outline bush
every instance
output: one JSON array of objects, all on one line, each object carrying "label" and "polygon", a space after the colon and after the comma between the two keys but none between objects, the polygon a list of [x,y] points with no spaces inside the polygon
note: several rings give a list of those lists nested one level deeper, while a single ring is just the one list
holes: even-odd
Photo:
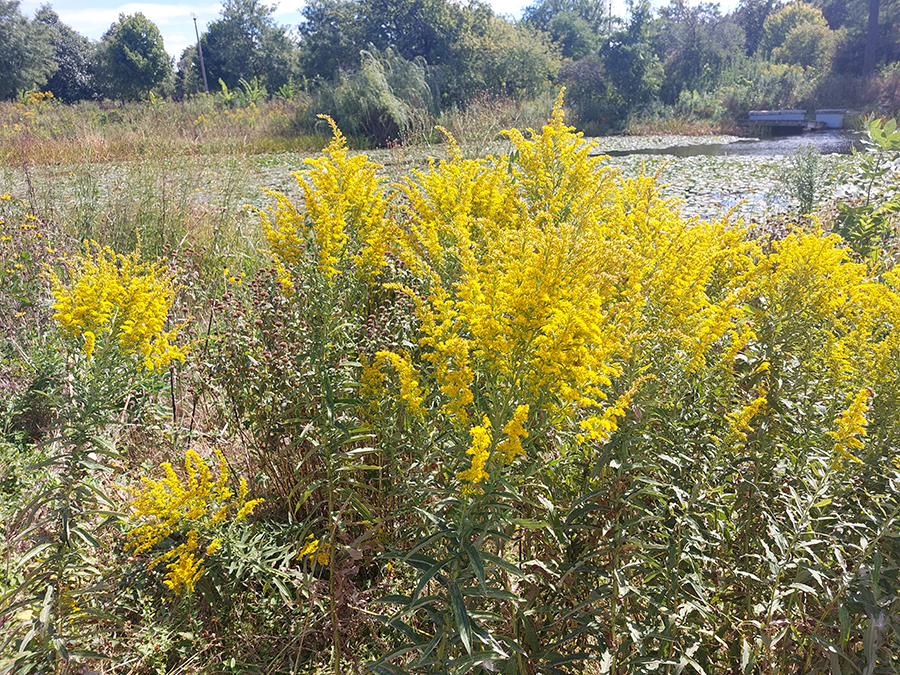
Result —
[{"label": "bush", "polygon": [[[283,449],[319,437],[323,467],[372,453],[372,465],[341,464],[341,472],[376,481],[378,495],[392,494],[394,537],[384,541],[387,559],[407,564],[414,578],[401,593],[384,596],[383,623],[397,631],[397,647],[372,666],[382,672],[425,672],[454,665],[464,671],[549,669],[590,654],[611,668],[638,673],[647,663],[691,664],[708,672],[728,672],[736,661],[768,673],[821,667],[834,657],[855,664],[893,659],[897,647],[885,628],[895,609],[892,577],[880,573],[898,559],[889,531],[900,512],[893,490],[900,477],[892,449],[899,429],[887,415],[900,393],[892,364],[898,349],[895,278],[873,282],[833,236],[799,232],[767,248],[726,222],[686,222],[657,197],[651,179],[619,180],[562,122],[559,102],[549,123],[529,138],[510,131],[514,154],[485,160],[466,160],[450,138],[450,157],[401,183],[402,210],[364,209],[388,197],[363,199],[374,169],[349,180],[339,134],[325,158],[302,176],[305,208],[278,196],[277,218],[265,224],[284,279],[321,282],[348,290],[369,278],[415,302],[415,322],[396,324],[395,300],[381,304],[368,323],[375,344],[359,343],[358,400],[331,407],[327,399],[292,419],[321,419],[321,405],[340,425],[280,427]],[[329,562],[354,556],[348,521],[330,522]],[[330,489],[347,495],[355,523],[379,513],[339,478]],[[341,429],[368,428],[375,443],[365,450]],[[843,572],[820,563],[848,550]],[[316,307],[304,289],[301,307]]]},{"label": "bush", "polygon": [[[272,207],[258,211],[270,266],[249,278],[226,273],[228,292],[212,305],[208,340],[185,362],[205,409],[198,421],[176,397],[176,368],[158,378],[173,337],[159,320],[173,295],[172,277],[160,268],[96,249],[72,267],[73,283],[55,282],[61,376],[53,409],[65,423],[52,446],[45,494],[11,522],[46,514],[30,555],[5,544],[15,577],[3,579],[0,618],[15,629],[0,651],[16,667],[58,669],[104,643],[140,654],[142,668],[251,672],[261,665],[295,672],[304,664],[346,673],[348,658],[378,673],[566,672],[595,666],[602,672],[780,673],[898,670],[900,448],[900,274],[859,261],[838,236],[799,228],[776,240],[756,240],[740,222],[683,218],[650,177],[623,178],[563,121],[561,97],[543,128],[505,132],[512,151],[473,160],[447,135],[445,156],[389,185],[382,167],[352,152],[332,119],[332,143],[296,173],[297,194],[268,191]],[[149,416],[139,424],[187,459],[183,475],[170,466],[161,482],[147,468],[133,524],[111,515],[101,477],[111,433],[129,413],[131,397],[163,402],[172,422]],[[210,445],[213,437],[230,442],[217,471],[177,440]],[[154,543],[131,559],[115,541],[123,529]],[[96,267],[112,290],[127,276],[136,291],[106,293],[81,278]],[[138,300],[153,288],[160,293],[137,331]],[[248,481],[226,485],[233,461],[246,462]],[[147,576],[146,566],[166,555],[164,571]],[[252,524],[238,515],[260,497]],[[133,621],[125,638],[112,619]],[[113,297],[118,311],[98,302]]]},{"label": "bush", "polygon": [[751,109],[773,109],[799,107],[806,107],[807,100],[817,83],[820,76],[813,71],[789,64],[774,64],[759,60],[754,60],[732,75],[733,81],[722,85],[716,90],[722,101],[722,105],[734,119],[746,116]]},{"label": "bush", "polygon": [[403,133],[411,129],[421,117],[433,115],[435,108],[435,98],[428,84],[426,65],[423,59],[407,61],[391,48],[381,52],[373,48],[361,52],[361,65],[358,71],[341,73],[335,85],[322,83],[317,89],[311,112],[329,114],[350,134],[369,139],[378,146],[384,146],[390,141],[399,139]]}]

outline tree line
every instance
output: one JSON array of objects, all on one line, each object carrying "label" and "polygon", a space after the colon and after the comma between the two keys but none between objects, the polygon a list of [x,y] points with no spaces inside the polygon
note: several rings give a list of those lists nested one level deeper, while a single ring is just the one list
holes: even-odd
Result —
[{"label": "tree line", "polygon": [[[415,111],[435,112],[464,105],[480,92],[523,99],[566,84],[569,104],[579,126],[589,131],[617,128],[631,116],[668,110],[683,116],[732,119],[755,107],[871,105],[896,105],[900,83],[900,3],[875,0],[814,0],[785,3],[775,0],[742,0],[732,12],[722,14],[718,4],[674,0],[654,11],[647,0],[630,0],[625,18],[612,15],[607,0],[535,0],[517,21],[496,14],[483,0],[310,0],[295,27],[278,24],[273,8],[257,0],[226,0],[218,17],[209,24],[200,41],[210,88],[225,93],[244,84],[262,95],[278,93],[288,98],[304,90],[331,112],[346,112],[348,132],[389,135],[404,125]],[[41,7],[32,19],[21,14],[18,0],[0,0],[0,97],[10,99],[31,88],[46,88],[63,101],[93,99],[134,100],[153,95],[180,98],[203,92],[198,45],[187,47],[175,63],[166,53],[158,28],[142,14],[122,15],[96,43],[63,23],[49,4]]]}]

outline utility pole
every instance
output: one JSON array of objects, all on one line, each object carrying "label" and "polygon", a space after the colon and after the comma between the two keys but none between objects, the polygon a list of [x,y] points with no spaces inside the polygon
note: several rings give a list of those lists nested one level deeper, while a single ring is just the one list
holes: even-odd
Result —
[{"label": "utility pole", "polygon": [[197,23],[197,16],[194,12],[190,12],[195,26],[195,33],[197,37],[197,43],[204,86],[205,94],[209,96],[209,90],[202,49]]},{"label": "utility pole", "polygon": [[876,61],[876,46],[878,34],[878,28],[880,3],[879,0],[869,0],[869,8],[863,68],[863,77],[867,79],[871,77],[874,73]]}]

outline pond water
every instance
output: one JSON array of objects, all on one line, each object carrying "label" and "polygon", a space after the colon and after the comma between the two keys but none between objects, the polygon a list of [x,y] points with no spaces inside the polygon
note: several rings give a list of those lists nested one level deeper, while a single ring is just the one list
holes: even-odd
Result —
[{"label": "pond water", "polygon": [[681,158],[703,156],[782,156],[794,154],[802,145],[813,145],[823,154],[850,154],[852,147],[859,145],[862,133],[843,130],[824,130],[787,136],[779,136],[761,139],[755,138],[722,137],[720,142],[702,142],[708,139],[699,137],[700,142],[691,142],[673,145],[668,147],[636,147],[621,149],[616,147],[605,138],[593,139],[598,142],[597,154],[619,157],[634,155],[666,155]]}]

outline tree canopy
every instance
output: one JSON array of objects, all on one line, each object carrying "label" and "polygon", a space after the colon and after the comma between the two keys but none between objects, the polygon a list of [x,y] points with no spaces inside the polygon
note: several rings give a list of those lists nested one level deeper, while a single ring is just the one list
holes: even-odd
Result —
[{"label": "tree canopy", "polygon": [[[201,41],[210,86],[221,80],[230,88],[236,88],[242,78],[248,82],[255,77],[272,89],[276,89],[288,81],[292,73],[295,48],[288,35],[285,27],[277,24],[273,17],[275,7],[270,7],[257,0],[225,0],[220,18],[210,23]],[[195,66],[199,72],[199,57],[194,53]]]},{"label": "tree canopy", "polygon": [[157,26],[140,13],[129,16],[122,14],[103,36],[98,47],[97,59],[98,75],[103,92],[109,97],[123,100],[140,98],[163,85],[172,74],[171,60],[165,51],[161,34]]},{"label": "tree canopy", "polygon": [[46,86],[56,97],[67,102],[91,98],[95,94],[93,53],[94,49],[93,43],[66,24],[60,21],[58,14],[46,3],[39,10],[36,15],[36,21],[46,26],[54,55],[53,57],[57,67],[54,73],[47,79]]},{"label": "tree canopy", "polygon": [[48,77],[58,68],[53,58],[53,47],[47,26],[40,22],[27,19],[19,9],[19,0],[0,0],[0,98],[8,98],[16,95],[18,91],[44,85]]},{"label": "tree canopy", "polygon": [[339,71],[359,68],[359,53],[371,45],[380,50],[392,47],[406,60],[422,57],[429,66],[433,84],[438,87],[443,103],[464,102],[483,86],[483,49],[487,46],[497,24],[492,22],[493,13],[488,5],[478,0],[463,4],[442,0],[313,0],[302,9],[304,20],[298,28],[300,35],[300,60],[304,75],[310,79],[317,77],[334,78]]},{"label": "tree canopy", "polygon": [[821,70],[829,66],[835,50],[836,37],[825,19],[821,10],[807,3],[797,2],[786,6],[768,16],[764,23],[760,47],[764,54],[768,54],[774,62],[791,64],[806,67],[814,67]]},{"label": "tree canopy", "polygon": [[[519,21],[495,14],[486,0],[306,0],[297,26],[280,25],[268,0],[224,0],[220,14],[200,37],[209,83],[225,85],[221,100],[233,106],[238,99],[227,93],[242,88],[254,97],[273,95],[288,99],[303,89],[311,101],[308,117],[315,123],[313,108],[339,116],[355,109],[361,118],[341,123],[345,129],[375,129],[380,142],[399,128],[397,120],[432,117],[487,96],[516,100],[541,97],[564,83],[569,89],[567,103],[579,125],[599,132],[622,126],[635,114],[675,114],[741,117],[753,107],[865,107],[865,102],[900,106],[898,79],[900,56],[900,3],[892,0],[741,0],[734,10],[725,14],[717,3],[669,0],[663,5],[630,0],[624,18],[612,16],[608,0],[533,0]],[[183,97],[202,91],[197,44],[182,50],[174,77],[157,27],[142,15],[121,16],[98,43],[81,36],[45,4],[31,21],[20,12],[18,0],[0,0],[0,97],[11,98],[32,87],[47,87],[62,101],[106,97],[124,100],[145,97],[149,91]],[[398,73],[406,73],[428,93],[411,96]],[[428,102],[413,116],[407,115],[411,101]],[[876,73],[877,86],[859,79],[863,71]],[[347,102],[359,94],[358,106]]]}]

